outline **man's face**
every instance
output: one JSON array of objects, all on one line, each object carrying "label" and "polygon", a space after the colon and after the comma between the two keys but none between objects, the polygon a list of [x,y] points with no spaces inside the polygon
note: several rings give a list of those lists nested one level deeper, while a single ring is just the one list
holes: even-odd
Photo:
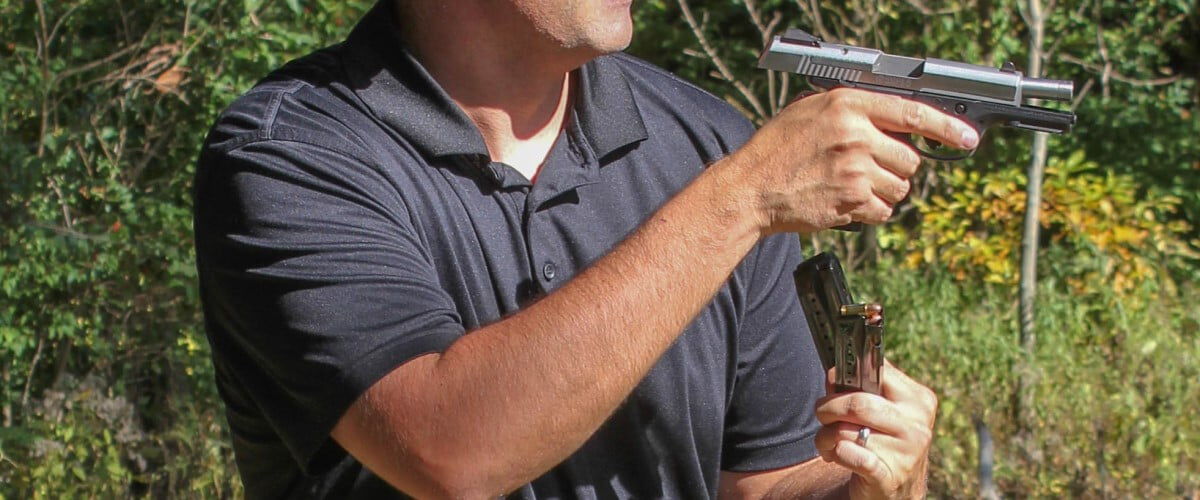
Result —
[{"label": "man's face", "polygon": [[599,54],[622,50],[629,45],[632,35],[632,22],[630,12],[631,0],[509,0],[540,34],[567,49],[582,50]]}]

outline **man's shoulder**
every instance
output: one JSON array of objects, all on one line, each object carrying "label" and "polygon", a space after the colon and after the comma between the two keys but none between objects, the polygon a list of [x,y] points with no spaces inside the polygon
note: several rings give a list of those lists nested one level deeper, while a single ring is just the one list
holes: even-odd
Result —
[{"label": "man's shoulder", "polygon": [[227,151],[251,143],[265,141],[281,141],[302,142],[351,156],[366,157],[371,148],[362,133],[374,125],[369,112],[355,95],[344,70],[342,49],[335,45],[291,61],[266,76],[222,111],[210,130],[204,146],[205,153]]},{"label": "man's shoulder", "polygon": [[707,91],[647,61],[626,53],[617,53],[606,56],[608,60],[622,69],[635,95],[640,97],[639,106],[646,112],[679,115],[687,120],[700,121],[724,134],[733,134],[743,140],[753,132],[754,126],[743,114],[727,102]]}]

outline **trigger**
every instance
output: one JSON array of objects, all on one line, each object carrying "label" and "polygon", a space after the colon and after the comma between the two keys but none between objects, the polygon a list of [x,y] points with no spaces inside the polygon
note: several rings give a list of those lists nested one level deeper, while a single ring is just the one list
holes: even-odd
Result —
[{"label": "trigger", "polygon": [[888,135],[911,146],[915,150],[923,157],[935,160],[944,161],[951,161],[964,159],[969,157],[973,154],[974,150],[964,151],[954,149],[946,148],[942,151],[938,151],[943,149],[943,144],[937,141],[918,136],[916,141],[913,134],[897,132],[887,132]]},{"label": "trigger", "polygon": [[942,143],[938,141],[926,138],[922,136],[917,136],[916,142],[912,143],[918,152],[923,156],[930,159],[942,161],[952,161],[961,160],[972,156],[975,150],[961,150],[947,147]]},{"label": "trigger", "polygon": [[920,150],[917,145],[912,139],[911,134],[900,132],[894,132],[888,131],[886,134],[899,141],[907,144],[915,149]]},{"label": "trigger", "polygon": [[[898,132],[887,132],[887,134],[895,139],[908,145],[911,147],[924,157],[934,158],[933,153],[922,148],[918,141],[913,140],[913,134]],[[936,148],[940,145],[931,144],[931,148]]]}]

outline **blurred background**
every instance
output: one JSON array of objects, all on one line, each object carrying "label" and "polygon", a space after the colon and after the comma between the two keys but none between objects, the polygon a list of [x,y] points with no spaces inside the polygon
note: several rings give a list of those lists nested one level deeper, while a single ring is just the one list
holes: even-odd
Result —
[{"label": "blurred background", "polygon": [[[933,497],[1200,497],[1200,312],[1193,306],[1200,297],[1200,14],[1195,0],[846,0],[646,0],[634,4],[636,35],[631,51],[724,98],[760,125],[807,86],[803,81],[755,69],[758,54],[770,35],[799,26],[830,40],[877,48],[900,55],[937,57],[995,66],[1011,60],[1028,73],[1076,82],[1076,100],[1054,106],[1080,116],[1074,133],[1042,141],[1023,131],[992,129],[973,159],[927,165],[891,224],[859,233],[825,233],[801,238],[809,251],[834,250],[841,256],[856,295],[886,304],[888,354],[898,365],[940,392],[942,401],[930,471]],[[211,370],[198,304],[191,238],[190,187],[197,150],[217,112],[266,73],[292,58],[340,40],[369,6],[366,0],[0,0],[0,430],[0,498],[117,497],[236,497],[241,491]]]}]

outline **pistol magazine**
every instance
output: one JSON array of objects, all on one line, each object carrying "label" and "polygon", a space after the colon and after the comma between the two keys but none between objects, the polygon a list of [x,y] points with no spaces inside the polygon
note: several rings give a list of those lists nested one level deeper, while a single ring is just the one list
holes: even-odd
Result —
[{"label": "pistol magazine", "polygon": [[883,349],[884,318],[882,305],[875,303],[855,303],[848,289],[840,263],[834,254],[822,253],[803,261],[794,273],[794,279],[810,331],[825,369],[836,367],[834,386],[836,392],[863,391],[879,394],[881,389],[881,372],[884,358]]}]

